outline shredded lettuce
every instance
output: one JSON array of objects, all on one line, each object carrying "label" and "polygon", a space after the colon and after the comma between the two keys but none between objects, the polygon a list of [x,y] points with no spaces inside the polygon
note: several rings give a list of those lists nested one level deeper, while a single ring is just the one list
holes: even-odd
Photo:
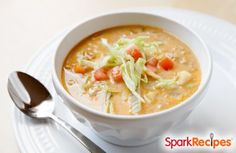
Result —
[{"label": "shredded lettuce", "polygon": [[110,50],[112,50],[112,46],[109,44],[107,39],[102,38],[101,41],[101,43],[105,46]]},{"label": "shredded lettuce", "polygon": [[145,70],[146,74],[156,79],[160,79],[161,77],[147,68],[145,66],[144,68],[144,72]]},{"label": "shredded lettuce", "polygon": [[175,86],[176,82],[176,78],[171,79],[167,79],[159,78],[156,82],[155,87],[154,85],[154,89],[159,88],[164,88],[173,87],[174,84]]},{"label": "shredded lettuce", "polygon": [[126,102],[127,101],[129,96],[130,96],[130,92],[129,89],[124,89],[121,93],[121,98],[122,102]]},{"label": "shredded lettuce", "polygon": [[131,60],[126,63],[127,69],[127,73],[128,71],[129,75],[134,82],[135,84],[135,90],[137,88],[139,81],[139,79],[136,74],[135,63],[133,57]]},{"label": "shredded lettuce", "polygon": [[171,79],[158,78],[154,86],[154,89],[159,88],[171,88],[176,86],[177,85],[183,85],[190,80],[191,74],[189,72],[185,71],[181,71],[177,73],[177,76]]},{"label": "shredded lettuce", "polygon": [[[150,43],[146,43],[145,40],[150,37],[148,36],[139,36],[137,37],[132,39],[126,38],[120,38],[117,42],[113,44],[109,44],[107,40],[108,39],[101,38],[101,43],[108,48],[109,54],[106,56],[104,58],[100,63],[100,67],[103,66],[114,66],[121,65],[121,69],[122,75],[124,82],[129,90],[131,91],[132,95],[136,97],[135,104],[136,104],[135,108],[141,108],[141,102],[145,102],[144,98],[140,95],[139,89],[141,81],[145,83],[148,83],[148,79],[147,75],[154,77],[156,79],[160,79],[161,77],[153,72],[149,70],[145,67],[146,59],[146,51],[147,53],[148,54],[153,55],[153,51],[156,54],[160,52],[159,47],[160,44],[161,46],[161,41],[155,41]],[[126,53],[127,48],[134,46],[133,45],[138,47],[140,49],[142,56],[143,54],[142,58],[140,58],[135,62],[133,58],[133,57]],[[132,107],[134,103],[135,102],[132,102]],[[140,105],[140,107],[136,106]]]},{"label": "shredded lettuce", "polygon": [[161,53],[160,46],[162,44],[164,44],[160,41],[155,41],[147,43],[144,41],[150,37],[148,36],[138,36],[138,37],[131,39],[126,38],[122,38],[117,41],[116,48],[120,48],[118,49],[124,48],[128,48],[130,46],[134,45],[140,48],[141,50],[141,52],[144,58],[147,56],[145,55],[152,56],[157,56]]},{"label": "shredded lettuce", "polygon": [[144,43],[145,39],[149,38],[149,36],[138,36],[138,37],[131,39],[126,38],[122,38],[117,41],[117,43],[119,46],[126,47],[133,44],[134,45],[139,46],[137,47],[143,48],[143,47],[145,43],[145,41]]},{"label": "shredded lettuce", "polygon": [[170,79],[165,79],[161,77],[157,78],[153,87],[153,89],[162,88],[172,88],[176,86],[177,85],[183,85],[188,81],[190,80],[191,74],[189,72],[185,71],[181,71],[176,74],[178,75]]},{"label": "shredded lettuce", "polygon": [[144,100],[139,94],[136,90],[137,90],[139,80],[141,79],[139,78],[137,78],[134,73],[131,73],[131,69],[130,71],[131,68],[133,72],[134,71],[134,63],[133,63],[130,61],[126,62],[128,63],[123,63],[121,66],[121,70],[123,79],[127,87],[132,93],[134,95],[141,101],[145,101]]},{"label": "shredded lettuce", "polygon": [[[107,39],[102,38],[101,41],[102,44],[107,47],[109,52],[109,56],[106,56],[106,57],[103,62],[103,63],[110,64],[108,63],[113,63],[114,65],[118,65],[123,63],[125,62],[124,59],[124,52],[121,51],[123,48],[116,44],[114,45],[110,45],[107,40]],[[100,65],[102,65],[101,63]]]},{"label": "shredded lettuce", "polygon": [[101,96],[103,96],[104,104],[103,102],[104,106],[104,112],[108,112],[107,113],[111,112],[111,108],[113,108],[113,104],[111,107],[112,102],[110,101],[111,93],[109,92],[103,92],[106,94]]},{"label": "shredded lettuce", "polygon": [[[141,80],[142,81],[146,83],[148,82],[148,79],[146,75],[147,74],[143,74],[145,66],[146,60],[142,58],[139,58],[135,64],[135,68],[136,72],[133,74],[135,74],[138,79],[139,77],[139,85]],[[141,77],[144,76],[144,78]]]},{"label": "shredded lettuce", "polygon": [[107,40],[107,39],[102,38],[101,41],[102,44],[108,48],[111,53],[116,53],[114,52],[124,55],[125,52],[127,48],[133,45],[135,45],[141,49],[145,46],[145,39],[149,38],[149,36],[138,36],[138,37],[131,39],[125,38],[121,38],[113,45],[109,44]]},{"label": "shredded lettuce", "polygon": [[143,73],[146,61],[145,59],[141,58],[139,58],[135,64],[135,69],[139,78],[141,78],[141,74]]},{"label": "shredded lettuce", "polygon": [[[133,58],[127,54],[126,57],[124,52],[127,47],[134,44],[138,46],[139,46],[143,45],[144,41],[144,39],[149,38],[145,36],[143,37],[140,36],[133,39],[123,38],[119,39],[115,45],[110,45],[106,39],[101,39],[102,44],[108,48],[109,50],[110,56],[109,54],[110,59],[108,59],[107,58],[106,63],[110,63],[107,61],[115,61],[116,65],[117,63],[121,64],[121,68],[122,74],[123,79],[127,87],[132,93],[134,95],[141,101],[145,101],[144,100],[137,91],[137,87],[139,86],[141,79],[141,77],[144,67],[146,60],[140,57],[136,63]],[[128,61],[125,61],[125,57],[128,58]]]},{"label": "shredded lettuce", "polygon": [[98,82],[92,82],[94,83],[90,82],[90,84],[91,84],[88,90],[88,94],[91,96],[95,96],[96,95],[100,92],[103,91],[107,91],[108,88],[107,83],[108,82],[102,81]]},{"label": "shredded lettuce", "polygon": [[[139,36],[133,39],[125,38],[120,38],[117,42],[113,44],[109,44],[108,40],[103,38],[102,37],[101,42],[108,50],[108,54],[100,60],[95,62],[89,60],[85,58],[78,58],[78,62],[83,65],[96,69],[102,67],[112,67],[120,65],[122,76],[128,92],[123,95],[122,99],[128,100],[129,107],[132,114],[138,114],[141,110],[142,102],[151,102],[152,96],[146,96],[142,97],[140,90],[141,81],[148,84],[148,79],[147,75],[151,76],[157,80],[154,86],[155,88],[162,87],[167,87],[172,85],[176,83],[176,80],[171,79],[167,80],[168,79],[163,79],[155,73],[149,70],[145,67],[146,59],[147,55],[151,56],[156,55],[154,56],[159,56],[160,51],[159,46],[162,42],[156,41],[148,43],[144,42],[150,37],[148,36]],[[114,108],[113,109],[113,104],[111,100],[111,96],[113,92],[120,92],[114,88],[110,88],[106,81],[102,82],[98,82],[92,83],[91,80],[91,76],[84,79],[83,90],[88,90],[88,94],[93,95],[97,95],[99,101],[103,103],[103,108],[102,108],[105,112],[112,113]],[[131,55],[127,54],[127,49],[132,46],[136,46],[139,48],[143,58],[139,58],[136,62]]]},{"label": "shredded lettuce", "polygon": [[98,67],[98,65],[96,63],[89,60],[83,59],[82,59],[78,62],[82,65],[84,65],[90,67],[94,69]]},{"label": "shredded lettuce", "polygon": [[[91,93],[92,95],[96,94],[97,97],[99,102],[102,103],[103,108],[102,106],[103,111],[108,113],[112,113],[114,112],[113,107],[112,101],[110,99],[112,95],[112,94],[108,89],[107,84],[104,82],[100,82],[102,83],[93,84],[93,87],[91,88],[89,88],[89,90],[91,89],[93,93]],[[90,94],[90,93],[88,91],[88,94]]]},{"label": "shredded lettuce", "polygon": [[99,67],[112,67],[122,64],[121,60],[118,60],[120,59],[115,57],[115,56],[108,55],[104,57],[99,63]]},{"label": "shredded lettuce", "polygon": [[158,56],[159,52],[160,54],[160,50],[159,46],[163,43],[159,41],[155,41],[148,43],[147,43],[144,41],[150,37],[148,36],[138,36],[132,39],[126,38],[120,38],[117,42],[113,44],[109,44],[107,39],[102,38],[101,41],[102,44],[108,48],[109,52],[110,55],[114,57],[112,58],[117,60],[115,61],[120,61],[117,63],[124,63],[124,59],[126,54],[126,50],[131,47],[133,46],[137,46],[139,48],[144,59],[146,59],[146,54],[149,56]]},{"label": "shredded lettuce", "polygon": [[128,100],[129,108],[130,113],[134,114],[138,114],[139,111],[140,113],[141,109],[141,103],[139,99],[134,95],[130,95],[132,96],[129,96]]},{"label": "shredded lettuce", "polygon": [[90,82],[91,76],[90,75],[86,75],[84,78],[83,82],[81,88],[82,86],[83,91],[87,91],[92,85],[91,80]]}]

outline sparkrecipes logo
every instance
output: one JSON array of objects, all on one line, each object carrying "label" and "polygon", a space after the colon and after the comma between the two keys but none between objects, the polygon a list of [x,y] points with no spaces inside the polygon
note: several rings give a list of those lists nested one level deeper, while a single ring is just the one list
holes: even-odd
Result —
[{"label": "sparkrecipes logo", "polygon": [[188,136],[184,138],[178,138],[166,137],[164,140],[165,144],[164,142],[165,147],[172,149],[177,148],[203,148],[203,147],[207,148],[211,148],[215,149],[221,147],[225,147],[223,148],[230,147],[232,144],[232,138],[216,138],[214,134],[215,133],[210,133],[209,136],[209,138],[202,138],[195,136],[190,137]]}]

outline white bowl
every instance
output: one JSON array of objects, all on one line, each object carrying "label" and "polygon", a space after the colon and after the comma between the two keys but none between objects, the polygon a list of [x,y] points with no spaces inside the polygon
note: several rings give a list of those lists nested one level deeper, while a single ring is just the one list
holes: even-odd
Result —
[{"label": "white bowl", "polygon": [[[199,103],[206,93],[207,88],[211,76],[212,68],[212,63],[210,54],[205,44],[199,36],[189,29],[182,25],[164,17],[156,15],[139,12],[114,12],[99,16],[98,16],[80,23],[69,31],[60,43],[54,55],[53,80],[55,88],[58,94],[63,100],[64,102],[76,116],[79,121],[83,120],[96,134],[105,140],[112,143],[125,146],[133,146],[145,144],[151,142],[164,133],[168,131],[169,128],[185,120],[196,106]],[[160,112],[149,114],[136,116],[120,115],[113,115],[97,111],[84,105],[71,96],[63,87],[61,83],[61,69],[66,56],[75,45],[86,37],[100,30],[121,25],[128,25],[130,24],[138,24],[155,26],[160,27],[172,34],[176,36],[190,47],[199,61],[201,69],[201,82],[199,88],[191,97],[174,107]]]}]

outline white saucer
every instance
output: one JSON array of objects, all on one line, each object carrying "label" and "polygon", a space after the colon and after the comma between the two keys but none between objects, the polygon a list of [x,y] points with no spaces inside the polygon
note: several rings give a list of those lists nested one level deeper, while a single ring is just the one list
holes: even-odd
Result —
[{"label": "white saucer", "polygon": [[[122,147],[110,144],[102,140],[95,135],[86,127],[70,117],[71,113],[67,112],[62,104],[57,104],[58,114],[72,124],[78,127],[80,131],[90,138],[109,153],[142,153],[146,152],[150,153],[163,152],[167,152],[163,148],[164,137],[171,135],[172,136],[192,136],[190,135],[208,137],[210,132],[214,132],[215,136],[220,138],[229,137],[231,138],[236,137],[236,55],[236,26],[219,19],[206,15],[184,10],[167,8],[137,8],[146,12],[158,13],[165,16],[182,23],[197,32],[206,42],[213,56],[214,66],[213,75],[208,93],[201,104],[199,105],[185,122],[178,127],[170,131],[157,141],[150,144],[138,147]],[[22,153],[71,153],[86,152],[82,146],[75,140],[67,134],[64,130],[50,122],[45,122],[37,121],[27,117],[16,109],[14,111],[14,125],[17,142]],[[42,81],[48,87],[51,92],[55,95],[51,79],[52,55],[56,45],[61,37],[64,33],[62,34],[39,50],[39,51],[31,61],[26,69],[27,72]],[[229,152],[236,152],[236,147],[229,149],[223,148],[217,151]],[[233,146],[236,145],[236,140],[233,139]],[[218,150],[209,150],[209,152],[214,151]],[[191,150],[184,150],[189,152]],[[201,150],[194,150],[198,152]],[[176,150],[171,151],[176,152]]]}]

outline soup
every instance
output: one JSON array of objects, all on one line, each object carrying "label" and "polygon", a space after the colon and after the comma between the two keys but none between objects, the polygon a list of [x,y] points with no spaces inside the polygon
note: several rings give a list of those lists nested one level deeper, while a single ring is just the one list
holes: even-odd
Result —
[{"label": "soup", "polygon": [[126,25],[103,30],[93,34],[80,42],[70,51],[63,64],[61,78],[62,83],[67,92],[80,102],[87,106],[96,110],[112,114],[127,115],[137,115],[158,112],[173,107],[182,102],[193,94],[198,89],[201,79],[201,73],[199,64],[195,56],[189,47],[174,36],[160,28],[141,25]]}]

